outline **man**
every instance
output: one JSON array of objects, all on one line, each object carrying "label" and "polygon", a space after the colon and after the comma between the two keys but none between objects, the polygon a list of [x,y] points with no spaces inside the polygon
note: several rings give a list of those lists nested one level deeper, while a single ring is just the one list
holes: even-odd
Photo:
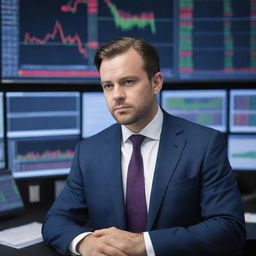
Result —
[{"label": "man", "polygon": [[[78,145],[66,186],[48,213],[43,228],[43,235],[46,242],[63,254],[70,252],[84,256],[97,255],[123,256],[128,255],[159,255],[190,256],[231,255],[241,249],[245,236],[243,213],[239,193],[227,156],[224,135],[219,132],[167,114],[158,106],[156,96],[163,86],[163,78],[159,70],[159,58],[154,48],[144,41],[132,38],[120,38],[101,47],[96,53],[95,63],[100,73],[101,83],[109,110],[118,123],[94,136],[83,141]],[[135,146],[133,137],[142,138],[139,146]],[[139,169],[138,176],[131,174],[133,169]]]}]

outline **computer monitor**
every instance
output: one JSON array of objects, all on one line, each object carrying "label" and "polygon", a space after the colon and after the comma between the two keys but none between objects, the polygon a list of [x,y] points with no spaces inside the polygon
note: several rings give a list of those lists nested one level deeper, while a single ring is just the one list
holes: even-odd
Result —
[{"label": "computer monitor", "polygon": [[56,82],[73,84],[74,82],[85,83],[98,83],[98,73],[94,65],[94,55],[96,50],[100,45],[122,36],[129,36],[143,38],[155,46],[160,56],[160,66],[166,81],[223,80],[256,80],[255,31],[255,7],[254,2],[249,0],[188,1],[171,0],[153,1],[141,0],[136,2],[113,0],[81,0],[63,1],[41,0],[1,0],[1,25],[2,79],[3,83],[18,82]]},{"label": "computer monitor", "polygon": [[83,99],[82,110],[83,114],[82,129],[82,136],[85,138],[93,135],[108,127],[116,122],[115,120],[109,112],[108,108],[106,103],[102,92],[84,92],[83,95]]},{"label": "computer monitor", "polygon": [[227,95],[225,90],[163,90],[161,95],[161,99],[162,107],[169,113],[206,126],[217,129],[223,132],[226,131],[226,127],[227,111],[226,107],[227,101]]},{"label": "computer monitor", "polygon": [[22,210],[23,210],[24,205],[20,194],[17,186],[13,177],[12,176],[10,171],[2,170],[0,170],[0,218],[10,216],[16,214]]},{"label": "computer monitor", "polygon": [[233,134],[228,136],[228,153],[230,162],[233,169],[237,171],[256,171],[256,135],[235,135]]},{"label": "computer monitor", "polygon": [[256,89],[237,89],[235,90],[231,90],[230,93],[230,131],[233,132],[238,132],[249,133],[256,132]]},{"label": "computer monitor", "polygon": [[7,127],[8,149],[8,167],[12,170],[14,177],[18,178],[46,176],[51,175],[64,175],[68,173],[70,168],[76,144],[80,141],[80,94],[76,92],[6,92]]}]

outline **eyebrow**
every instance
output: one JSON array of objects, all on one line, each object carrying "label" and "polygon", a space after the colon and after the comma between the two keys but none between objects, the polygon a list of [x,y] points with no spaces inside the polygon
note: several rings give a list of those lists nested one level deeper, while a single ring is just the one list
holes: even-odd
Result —
[{"label": "eyebrow", "polygon": [[136,76],[131,76],[133,75],[129,76],[126,76],[120,79],[120,81],[132,79],[138,79],[138,77]]},{"label": "eyebrow", "polygon": [[102,81],[100,82],[102,86],[104,84],[113,83],[111,81]]},{"label": "eyebrow", "polygon": [[[120,82],[121,81],[132,79],[136,80],[139,78],[136,76],[131,75],[129,76],[130,75],[123,77],[117,80]],[[114,83],[112,81],[108,80],[104,81],[101,81],[101,84],[112,83]]]}]

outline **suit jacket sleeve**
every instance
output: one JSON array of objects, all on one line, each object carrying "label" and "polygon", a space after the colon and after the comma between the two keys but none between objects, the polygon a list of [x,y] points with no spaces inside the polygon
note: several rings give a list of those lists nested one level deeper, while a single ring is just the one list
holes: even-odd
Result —
[{"label": "suit jacket sleeve", "polygon": [[[149,232],[156,255],[161,256],[167,255],[172,256],[191,256],[189,255],[198,256],[223,255],[227,256],[241,249],[245,239],[244,219],[243,212],[240,200],[240,195],[227,157],[224,134],[214,131],[211,137],[203,159],[199,177],[201,186],[200,190],[200,209],[202,219],[193,225],[183,226],[179,226],[163,229],[154,230]],[[186,212],[184,216],[189,216],[190,212]],[[185,201],[180,203],[186,204]],[[186,187],[186,183],[182,184]],[[198,138],[199,142],[201,138]]]},{"label": "suit jacket sleeve", "polygon": [[51,208],[48,213],[45,219],[42,230],[42,234],[44,239],[46,243],[54,248],[61,254],[66,254],[70,243],[76,236],[84,232],[91,231],[84,227],[88,220],[87,205],[84,191],[84,187],[82,181],[82,174],[80,170],[80,166],[78,158],[79,154],[79,148],[80,144],[77,145],[75,156],[72,165],[70,174],[67,180],[67,183],[60,195]]}]

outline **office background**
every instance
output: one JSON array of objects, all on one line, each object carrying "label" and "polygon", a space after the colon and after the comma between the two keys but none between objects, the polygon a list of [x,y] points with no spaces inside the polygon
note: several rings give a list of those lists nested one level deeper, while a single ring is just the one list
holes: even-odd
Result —
[{"label": "office background", "polygon": [[246,206],[256,211],[251,202],[256,201],[256,12],[256,0],[163,0],[157,1],[73,0],[1,0],[1,74],[0,97],[0,172],[0,184],[6,184],[6,175],[13,176],[17,185],[10,181],[10,186],[0,186],[0,202],[18,199],[17,188],[19,189],[25,208],[34,205],[42,205],[46,211],[64,184],[74,153],[75,146],[79,141],[100,131],[115,122],[107,110],[99,83],[98,73],[93,64],[94,53],[100,45],[120,36],[132,36],[142,38],[154,45],[159,52],[161,69],[165,82],[164,87],[158,98],[159,104],[170,113],[219,130],[226,133],[229,158],[239,185]]}]

